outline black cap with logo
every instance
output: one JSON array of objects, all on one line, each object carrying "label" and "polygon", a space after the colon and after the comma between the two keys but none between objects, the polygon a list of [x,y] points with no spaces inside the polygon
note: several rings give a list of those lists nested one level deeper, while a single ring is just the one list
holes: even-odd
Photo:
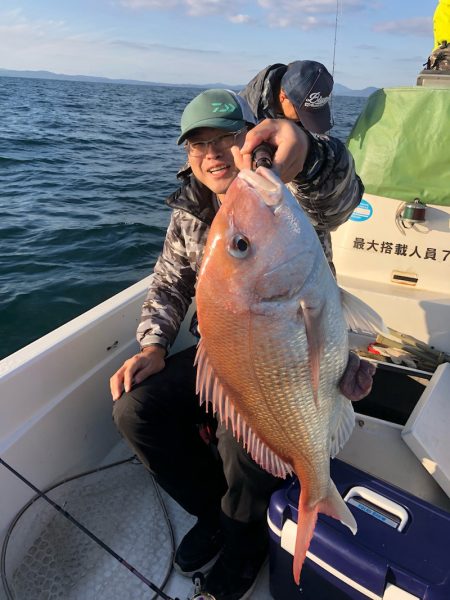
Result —
[{"label": "black cap with logo", "polygon": [[287,69],[281,80],[281,88],[295,108],[300,120],[307,130],[316,133],[323,133],[332,128],[332,122],[329,102],[333,86],[333,78],[322,63],[306,60],[304,61],[296,61],[288,64]]}]

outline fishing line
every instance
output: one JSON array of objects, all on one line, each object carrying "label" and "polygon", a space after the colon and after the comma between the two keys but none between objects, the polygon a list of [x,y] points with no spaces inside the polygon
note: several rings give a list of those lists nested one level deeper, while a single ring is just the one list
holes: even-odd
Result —
[{"label": "fishing line", "polygon": [[[334,81],[335,65],[336,52],[337,40],[338,21],[339,5],[339,0],[336,0],[336,14],[335,18],[334,37],[333,49],[332,70],[332,76]],[[333,123],[334,126],[334,117],[333,96],[333,92],[330,99],[330,106]]]},{"label": "fishing line", "polygon": [[[334,33],[333,54],[332,67],[332,71],[333,83],[334,81],[335,63],[337,40],[338,21],[339,5],[339,0],[336,0],[336,11]],[[311,205],[316,212],[316,217],[319,223],[319,224],[326,225],[320,213],[320,208],[318,204],[312,197],[310,200]],[[331,127],[335,126],[334,125],[334,94],[332,90],[330,97],[330,101]],[[288,186],[289,189],[289,183]]]},{"label": "fishing line", "polygon": [[[19,513],[14,520],[9,529],[2,548],[1,559],[1,574],[5,589],[10,598],[15,599],[6,580],[5,569],[6,550],[8,541],[12,530],[20,517],[30,505],[40,498],[44,499],[49,504],[115,559],[153,591],[164,600],[179,600],[168,595],[161,589],[143,575],[139,570],[134,567],[76,519],[67,511],[49,497],[46,493],[63,484],[83,476],[98,472],[112,467],[132,461],[136,458],[133,457],[102,467],[66,479],[52,486],[43,492],[0,457],[0,465],[4,466],[9,471],[26,485],[33,490],[36,494]],[[170,527],[172,540],[173,542],[173,532]],[[165,515],[167,518],[167,513],[165,510]],[[159,496],[160,501],[163,499]],[[166,579],[163,585],[165,585],[167,578]]]},{"label": "fishing line", "polygon": [[333,52],[332,71],[332,75],[334,79],[335,65],[336,50],[337,40],[338,21],[339,5],[339,0],[336,0],[336,15],[335,19],[334,38]]}]

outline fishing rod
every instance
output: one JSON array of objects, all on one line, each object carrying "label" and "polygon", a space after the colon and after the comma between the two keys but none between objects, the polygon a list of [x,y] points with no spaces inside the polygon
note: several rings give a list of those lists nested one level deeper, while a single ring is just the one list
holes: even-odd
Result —
[{"label": "fishing rod", "polygon": [[[50,505],[67,519],[90,538],[98,545],[114,558],[134,575],[137,577],[148,587],[164,600],[181,600],[178,598],[174,598],[168,595],[151,581],[144,576],[139,570],[134,567],[76,519],[67,511],[54,501],[44,492],[38,488],[0,457],[0,465],[4,466],[9,471],[37,494],[37,496],[47,501]],[[201,595],[196,597],[200,599]]]},{"label": "fishing rod", "polygon": [[252,169],[254,170],[261,166],[266,168],[271,169],[273,165],[273,158],[276,148],[272,145],[267,142],[262,142],[253,150],[252,155]]}]

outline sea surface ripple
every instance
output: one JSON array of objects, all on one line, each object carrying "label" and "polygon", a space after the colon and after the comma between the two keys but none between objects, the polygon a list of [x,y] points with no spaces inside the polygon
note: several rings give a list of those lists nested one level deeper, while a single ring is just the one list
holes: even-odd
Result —
[{"label": "sea surface ripple", "polygon": [[[181,112],[189,100],[199,93],[199,88],[151,86],[0,77],[0,345],[1,359],[149,274],[161,248],[170,214],[164,199],[179,186],[175,174],[185,160],[184,151],[176,145]],[[362,97],[335,97],[333,103],[335,123],[333,134],[345,140],[365,101]]]}]

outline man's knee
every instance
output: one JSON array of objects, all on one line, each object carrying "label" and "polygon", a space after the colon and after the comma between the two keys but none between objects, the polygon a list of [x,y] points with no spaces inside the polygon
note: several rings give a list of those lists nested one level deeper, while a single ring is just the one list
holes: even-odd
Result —
[{"label": "man's knee", "polygon": [[114,402],[113,411],[113,419],[120,433],[129,439],[133,439],[138,432],[140,435],[160,437],[160,431],[173,421],[174,417],[173,412],[170,408],[171,402],[169,402],[167,396],[158,384],[156,376],[149,379],[133,388],[130,392],[122,394],[120,398]]},{"label": "man's knee", "polygon": [[112,414],[114,422],[118,430],[126,437],[135,427],[139,419],[137,412],[136,402],[133,397],[129,394],[124,393],[119,399],[114,402],[113,407]]}]

